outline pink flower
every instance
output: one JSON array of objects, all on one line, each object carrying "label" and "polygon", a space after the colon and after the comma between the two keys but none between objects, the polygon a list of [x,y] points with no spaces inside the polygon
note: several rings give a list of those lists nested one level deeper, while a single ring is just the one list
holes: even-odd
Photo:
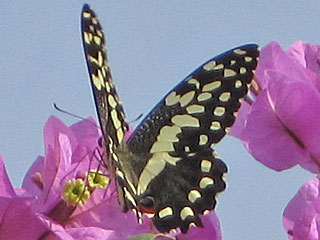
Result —
[{"label": "pink flower", "polygon": [[301,187],[298,192],[295,196],[289,203],[286,208],[283,215],[283,224],[286,231],[290,240],[316,240],[320,239],[320,184],[319,177],[310,180]]},{"label": "pink flower", "polygon": [[230,134],[242,140],[245,146],[252,155],[259,161],[268,167],[278,171],[290,168],[298,164],[310,171],[319,173],[320,161],[320,150],[319,146],[320,138],[320,123],[319,119],[320,107],[320,80],[319,76],[320,68],[319,62],[320,56],[320,46],[299,42],[292,45],[288,51],[283,51],[277,42],[272,42],[265,47],[261,51],[258,65],[255,77],[256,83],[253,88],[251,94],[251,101],[247,101],[243,103],[236,122]]},{"label": "pink flower", "polygon": [[[21,188],[13,188],[6,172],[5,167],[0,156],[0,239],[95,239],[122,240],[143,233],[151,233],[158,234],[150,220],[146,218],[144,225],[139,225],[133,212],[123,213],[117,199],[115,181],[109,182],[108,173],[101,164],[102,150],[98,143],[101,133],[92,119],[85,120],[68,127],[55,117],[51,117],[46,124],[44,130],[45,156],[37,158],[26,174]],[[220,225],[215,213],[211,212],[210,214],[202,217],[204,228],[190,228],[188,234],[178,233],[174,235],[180,239],[194,239],[195,237],[203,239],[221,239]]]}]

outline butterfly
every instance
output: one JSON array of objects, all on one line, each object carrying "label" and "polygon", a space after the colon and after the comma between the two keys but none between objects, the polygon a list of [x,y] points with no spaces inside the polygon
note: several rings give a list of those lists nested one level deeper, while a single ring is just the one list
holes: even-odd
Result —
[{"label": "butterfly", "polygon": [[224,176],[227,172],[227,167],[223,161],[218,158],[213,148],[226,134],[235,121],[235,116],[240,106],[240,102],[246,95],[253,78],[259,54],[258,46],[254,44],[245,45],[235,48],[213,58],[205,63],[184,79],[161,100],[142,121],[126,141],[125,136],[129,129],[122,104],[119,99],[113,82],[107,57],[105,41],[103,31],[95,13],[88,5],[84,5],[81,16],[83,45],[99,120],[103,135],[103,144],[105,149],[104,162],[117,184],[118,199],[123,211],[126,212],[131,209],[137,216],[139,223],[144,214],[151,218],[157,229],[161,232],[166,232],[179,227],[183,233],[187,232],[190,226],[203,226],[199,216],[213,210],[216,204],[216,195],[226,188]]}]

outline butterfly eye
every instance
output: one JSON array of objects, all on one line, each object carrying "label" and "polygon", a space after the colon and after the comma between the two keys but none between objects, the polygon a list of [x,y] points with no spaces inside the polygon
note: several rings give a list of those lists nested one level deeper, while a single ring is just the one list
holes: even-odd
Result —
[{"label": "butterfly eye", "polygon": [[152,211],[152,212],[154,211],[153,208],[155,204],[154,199],[155,198],[149,195],[147,195],[143,197],[139,200],[139,206],[143,212],[148,212]]}]

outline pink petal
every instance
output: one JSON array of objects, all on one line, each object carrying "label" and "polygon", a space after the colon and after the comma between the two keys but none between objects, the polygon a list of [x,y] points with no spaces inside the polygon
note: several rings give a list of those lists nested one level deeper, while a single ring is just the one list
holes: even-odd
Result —
[{"label": "pink petal", "polygon": [[[301,79],[296,79],[292,76],[288,76],[282,73],[270,71],[268,71],[269,84],[268,91],[269,100],[273,108],[281,123],[293,133],[297,138],[301,147],[311,154],[313,161],[318,161],[317,165],[314,164],[313,171],[319,172],[320,160],[320,150],[319,146],[320,138],[320,121],[318,121],[320,109],[320,95],[310,83]],[[310,159],[306,159],[309,165],[312,163]]]},{"label": "pink petal", "polygon": [[196,239],[209,240],[220,240],[222,239],[221,232],[220,223],[218,218],[214,211],[209,211],[211,212],[207,215],[201,216],[201,219],[203,223],[204,228],[196,227],[191,227],[188,232],[187,234],[180,234],[178,237],[179,240],[192,240]]},{"label": "pink petal", "polygon": [[318,207],[320,203],[319,178],[315,178],[317,179],[312,179],[302,186],[294,198],[290,201],[285,210],[283,214],[283,225],[287,232],[290,239],[297,240],[314,240],[319,239],[319,229],[320,217],[319,219],[320,208]]},{"label": "pink petal", "polygon": [[[45,229],[39,220],[34,215],[30,208],[30,205],[33,199],[23,198],[18,198],[10,199],[0,197],[0,220],[1,224],[0,233],[0,239],[38,239],[45,231]],[[27,226],[27,231],[25,230]]]},{"label": "pink petal", "polygon": [[13,197],[16,195],[12,185],[10,181],[7,173],[5,167],[2,157],[0,155],[0,196],[3,197]]},{"label": "pink petal", "polygon": [[245,129],[243,129],[241,138],[248,150],[258,161],[275,170],[280,171],[291,167],[299,163],[303,159],[308,158],[308,154],[303,149],[299,148],[297,144],[279,121],[276,114],[272,109],[269,103],[266,91],[262,91],[257,99],[251,106],[251,111],[247,117],[247,125]]}]

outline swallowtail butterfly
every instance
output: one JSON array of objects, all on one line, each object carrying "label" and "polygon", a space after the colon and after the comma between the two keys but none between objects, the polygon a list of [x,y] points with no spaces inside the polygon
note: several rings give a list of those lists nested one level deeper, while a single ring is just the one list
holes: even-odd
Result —
[{"label": "swallowtail butterfly", "polygon": [[215,57],[202,65],[171,90],[154,108],[134,131],[127,141],[123,140],[128,128],[123,108],[115,89],[107,59],[104,35],[96,15],[88,5],[84,5],[81,16],[83,45],[100,124],[103,134],[103,143],[105,151],[104,161],[117,183],[118,189],[118,198],[124,212],[130,209],[134,211],[140,222],[143,214],[151,217],[157,229],[161,232],[166,232],[179,227],[183,233],[187,232],[190,225],[203,226],[199,215],[214,209],[216,202],[215,195],[225,189],[224,175],[227,171],[226,165],[218,158],[212,147],[222,139],[235,120],[235,115],[240,106],[240,101],[246,95],[254,74],[259,53],[257,44],[249,44],[235,48]]}]

